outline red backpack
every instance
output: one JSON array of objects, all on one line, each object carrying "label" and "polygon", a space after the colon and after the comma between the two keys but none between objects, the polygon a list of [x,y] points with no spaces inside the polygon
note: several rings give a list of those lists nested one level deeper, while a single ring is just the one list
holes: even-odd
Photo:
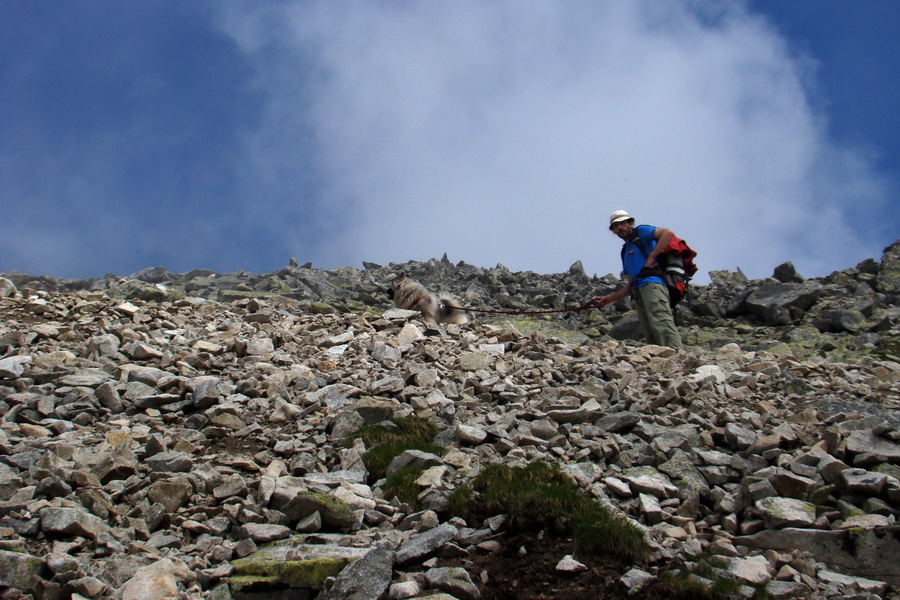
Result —
[{"label": "red backpack", "polygon": [[[670,305],[673,309],[684,297],[688,290],[690,280],[698,269],[693,260],[698,254],[689,247],[683,239],[673,235],[668,245],[658,254],[657,259],[658,266],[652,270],[642,272],[643,275],[655,275],[663,279],[669,291],[670,299]],[[635,244],[645,256],[649,254],[638,236],[633,240]],[[625,249],[623,244],[622,255]]]}]

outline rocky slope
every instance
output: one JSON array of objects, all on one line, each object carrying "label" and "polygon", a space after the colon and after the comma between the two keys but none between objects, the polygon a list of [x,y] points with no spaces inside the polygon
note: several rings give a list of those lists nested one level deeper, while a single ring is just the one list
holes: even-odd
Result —
[{"label": "rocky slope", "polygon": [[[638,598],[666,571],[718,556],[716,576],[738,581],[741,596],[762,588],[773,598],[894,598],[900,582],[896,518],[900,504],[900,381],[896,345],[900,245],[894,244],[882,257],[819,280],[804,280],[783,264],[768,281],[748,281],[738,273],[717,273],[679,311],[689,348],[682,352],[634,343],[632,314],[622,307],[541,315],[478,313],[468,326],[428,327],[409,312],[390,309],[382,290],[389,273],[405,270],[428,285],[454,293],[462,306],[513,312],[573,308],[615,284],[613,277],[587,278],[577,263],[566,274],[540,275],[434,262],[323,271],[293,264],[271,275],[196,273],[173,275],[159,268],[120,278],[64,282],[7,272],[0,311],[0,598],[478,598],[496,574],[470,568],[508,543],[502,517],[471,523],[446,515],[447,496],[491,461],[519,466],[540,459],[559,466],[588,494],[643,529],[654,550],[650,560],[623,571],[620,588]],[[384,480],[372,481],[364,467],[365,443],[345,440],[362,426],[410,415],[436,423],[442,456],[412,452],[397,461],[422,464],[418,511],[383,492]],[[559,566],[577,571],[578,555]]]},{"label": "rocky slope", "polygon": [[[607,339],[638,340],[640,331],[628,301],[599,310],[575,310],[591,298],[621,285],[613,275],[588,277],[578,261],[565,273],[543,275],[530,272],[512,272],[501,265],[487,269],[460,263],[453,266],[445,255],[442,259],[384,266],[365,262],[363,269],[345,267],[327,271],[291,260],[289,266],[269,274],[254,274],[244,271],[222,274],[202,269],[174,275],[162,267],[149,268],[126,277],[111,275],[98,279],[62,280],[11,272],[0,274],[18,287],[53,292],[101,291],[112,297],[162,302],[196,297],[228,303],[238,300],[278,296],[296,301],[296,310],[305,313],[353,313],[385,310],[391,306],[385,292],[388,280],[403,271],[434,290],[450,294],[464,308],[497,313],[473,312],[483,323],[510,320],[526,333],[538,329],[574,343]],[[749,281],[741,272],[711,271],[711,285],[695,286],[676,314],[685,340],[689,344],[709,349],[736,342],[745,350],[765,350],[802,357],[823,356],[849,360],[864,354],[896,359],[900,353],[897,325],[900,320],[900,240],[885,250],[880,262],[873,258],[824,278],[804,279],[789,262],[775,268],[771,278]],[[571,309],[571,313],[525,314],[514,313]]]}]

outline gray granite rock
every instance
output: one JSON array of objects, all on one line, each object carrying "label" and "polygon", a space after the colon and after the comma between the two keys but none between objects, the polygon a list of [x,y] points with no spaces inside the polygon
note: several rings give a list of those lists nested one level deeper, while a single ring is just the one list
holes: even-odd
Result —
[{"label": "gray granite rock", "polygon": [[[708,553],[728,559],[724,576],[766,587],[772,597],[828,597],[855,587],[880,595],[884,583],[899,584],[890,557],[900,491],[900,376],[894,342],[900,320],[895,292],[873,291],[882,268],[873,261],[820,280],[804,280],[783,266],[775,280],[751,281],[739,274],[717,273],[678,308],[688,348],[681,352],[611,339],[634,318],[627,304],[544,319],[474,319],[464,326],[426,327],[416,313],[392,312],[380,286],[389,267],[325,271],[294,265],[272,274],[168,273],[158,269],[139,277],[97,280],[69,290],[65,282],[16,275],[16,291],[0,299],[0,523],[5,548],[29,548],[0,573],[0,581],[12,581],[22,560],[36,577],[20,585],[97,598],[114,590],[187,597],[229,597],[252,590],[252,556],[276,574],[306,568],[311,555],[333,567],[312,583],[291,578],[292,594],[353,593],[362,554],[397,551],[393,569],[383,560],[377,589],[358,593],[401,597],[412,580],[419,595],[431,569],[435,596],[439,570],[466,564],[462,557],[500,550],[510,541],[501,515],[480,524],[445,518],[447,496],[491,461],[520,466],[539,459],[561,467],[579,489],[645,531],[657,551],[641,568],[651,582],[672,563]],[[432,261],[406,265],[433,288],[447,286],[469,305],[560,308],[617,281],[585,277],[583,271],[541,276]],[[418,482],[423,511],[395,499],[365,469],[366,441],[347,437],[362,426],[415,414],[435,424],[442,456],[409,452],[393,465],[417,464],[425,470]],[[477,593],[481,573],[461,573],[455,597]]]}]

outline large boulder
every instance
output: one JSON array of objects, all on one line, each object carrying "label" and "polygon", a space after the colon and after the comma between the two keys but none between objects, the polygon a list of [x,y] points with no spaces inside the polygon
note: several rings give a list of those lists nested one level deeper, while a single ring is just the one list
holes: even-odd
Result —
[{"label": "large boulder", "polygon": [[755,534],[735,538],[735,544],[758,549],[769,549],[781,552],[801,551],[810,553],[818,560],[834,568],[843,570],[854,575],[878,579],[896,585],[900,584],[900,565],[896,558],[900,552],[900,526],[866,529],[858,528],[835,531],[826,530],[791,528],[765,530]]},{"label": "large boulder", "polygon": [[900,293],[900,240],[898,240],[884,250],[881,265],[876,278],[876,290],[883,293]]},{"label": "large boulder", "polygon": [[822,288],[821,284],[812,282],[800,283],[784,283],[774,280],[768,280],[748,295],[744,302],[747,311],[761,320],[768,326],[775,326],[788,325],[799,320],[808,309],[817,301]]}]

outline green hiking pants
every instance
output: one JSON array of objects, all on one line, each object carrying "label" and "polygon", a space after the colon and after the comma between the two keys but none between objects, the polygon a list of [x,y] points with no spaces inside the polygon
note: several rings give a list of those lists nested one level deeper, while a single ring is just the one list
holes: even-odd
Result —
[{"label": "green hiking pants", "polygon": [[669,303],[669,293],[665,285],[658,283],[649,283],[634,289],[637,313],[642,331],[648,342],[662,346],[666,346],[676,349],[683,349],[681,337],[675,325],[673,313]]}]

